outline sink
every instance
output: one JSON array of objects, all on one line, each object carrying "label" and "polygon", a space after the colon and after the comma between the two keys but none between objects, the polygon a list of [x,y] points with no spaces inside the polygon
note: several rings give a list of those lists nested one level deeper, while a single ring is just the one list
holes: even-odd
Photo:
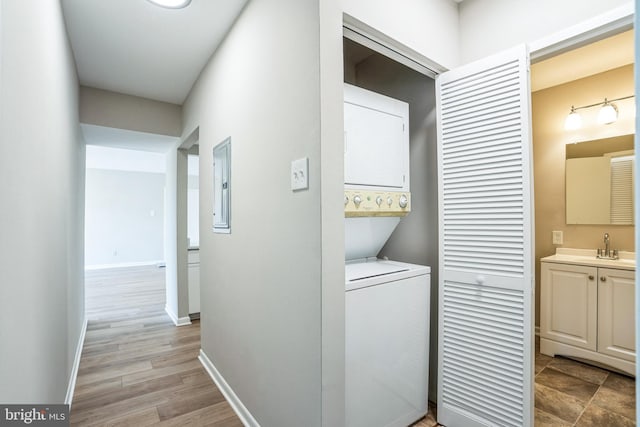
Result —
[{"label": "sink", "polygon": [[597,253],[596,250],[584,249],[557,248],[555,255],[542,258],[542,260],[554,262],[605,267],[635,270],[636,266],[635,252],[631,252],[619,251],[619,260],[596,258]]}]

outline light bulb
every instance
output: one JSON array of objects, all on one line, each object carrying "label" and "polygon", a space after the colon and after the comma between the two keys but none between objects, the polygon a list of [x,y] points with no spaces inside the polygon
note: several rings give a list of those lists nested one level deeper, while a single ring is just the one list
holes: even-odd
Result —
[{"label": "light bulb", "polygon": [[576,130],[582,127],[582,119],[579,113],[575,111],[575,109],[572,105],[570,114],[566,117],[566,118],[564,126],[565,130]]},{"label": "light bulb", "polygon": [[147,0],[150,2],[158,6],[166,8],[176,9],[183,8],[187,6],[191,3],[191,0]]},{"label": "light bulb", "polygon": [[618,115],[618,110],[615,104],[609,103],[605,97],[605,103],[601,108],[598,114],[597,120],[598,124],[609,124],[613,123],[617,121]]}]

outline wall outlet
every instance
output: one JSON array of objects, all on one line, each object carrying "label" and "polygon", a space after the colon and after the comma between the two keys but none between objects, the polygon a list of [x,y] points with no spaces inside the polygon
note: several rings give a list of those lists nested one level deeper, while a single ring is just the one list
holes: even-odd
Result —
[{"label": "wall outlet", "polygon": [[291,162],[291,189],[294,191],[308,189],[308,158],[305,157],[301,159],[295,160]]},{"label": "wall outlet", "polygon": [[561,231],[552,231],[552,243],[556,245],[562,245],[563,243],[563,232]]}]

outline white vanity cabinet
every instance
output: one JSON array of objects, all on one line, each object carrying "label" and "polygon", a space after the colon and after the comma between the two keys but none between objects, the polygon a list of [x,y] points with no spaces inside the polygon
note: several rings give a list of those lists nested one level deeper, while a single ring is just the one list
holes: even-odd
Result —
[{"label": "white vanity cabinet", "polygon": [[635,272],[626,270],[598,268],[598,340],[597,351],[615,357],[635,362]]},{"label": "white vanity cabinet", "polygon": [[629,261],[598,260],[587,256],[566,256],[562,254],[558,254],[541,259],[540,332],[540,352],[549,356],[562,355],[586,360],[606,365],[635,376],[635,265]]},{"label": "white vanity cabinet", "polygon": [[597,330],[598,310],[597,279],[597,267],[541,262],[541,284],[540,337],[593,351],[597,351]]}]

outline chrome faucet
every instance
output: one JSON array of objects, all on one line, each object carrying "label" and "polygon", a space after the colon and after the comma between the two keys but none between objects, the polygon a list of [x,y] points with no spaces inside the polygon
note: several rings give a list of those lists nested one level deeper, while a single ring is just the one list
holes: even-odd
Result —
[{"label": "chrome faucet", "polygon": [[598,248],[597,251],[597,258],[604,259],[609,259],[614,260],[619,258],[618,250],[615,249],[613,250],[610,249],[610,237],[608,233],[604,233],[604,241],[605,247],[604,249]]}]

